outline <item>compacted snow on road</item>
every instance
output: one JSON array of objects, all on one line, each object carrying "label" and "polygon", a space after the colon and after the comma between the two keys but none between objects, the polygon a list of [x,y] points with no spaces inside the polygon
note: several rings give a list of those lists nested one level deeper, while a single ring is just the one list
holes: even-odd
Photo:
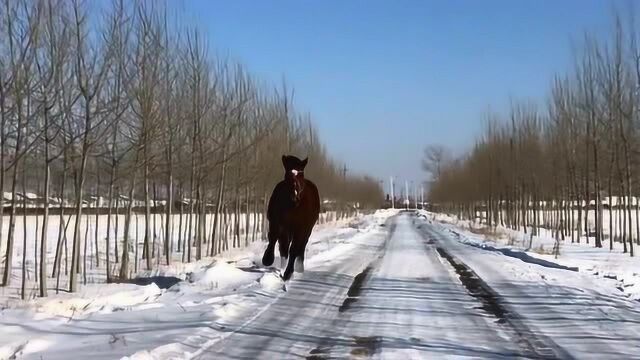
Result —
[{"label": "compacted snow on road", "polygon": [[[472,270],[497,296],[497,301],[508,313],[505,318],[527,337],[535,336],[536,341],[532,343],[538,353],[548,353],[549,347],[558,358],[595,359],[640,359],[640,302],[621,291],[616,281],[600,278],[579,267],[567,266],[577,263],[569,259],[557,260],[547,257],[543,259],[531,254],[487,246],[477,241],[476,236],[455,226],[434,222],[432,214],[425,214],[426,220],[420,228],[457,260]],[[601,258],[605,263],[609,258],[605,254]]]},{"label": "compacted snow on road", "polygon": [[423,214],[406,211],[385,210],[338,225],[320,227],[314,232],[307,250],[306,273],[297,274],[285,285],[277,275],[277,270],[259,267],[259,259],[266,244],[260,243],[233,257],[214,259],[194,267],[187,274],[166,272],[161,276],[174,275],[177,283],[164,286],[107,285],[103,296],[95,296],[90,300],[61,296],[49,300],[5,309],[0,314],[0,358],[66,359],[70,358],[187,359],[338,359],[528,358],[535,359],[594,358],[640,358],[640,304],[592,283],[579,272],[546,263],[530,263],[476,246],[450,225],[439,224]]},{"label": "compacted snow on road", "polygon": [[403,213],[386,221],[384,237],[374,233],[364,238],[343,260],[324,267],[317,267],[289,284],[289,291],[247,323],[230,324],[230,335],[221,340],[215,340],[196,354],[197,358],[270,359],[295,358],[321,359],[338,358],[452,358],[467,357],[496,358],[533,357],[538,354],[522,344],[515,328],[502,324],[500,319],[485,309],[486,304],[474,297],[460,280],[453,266],[437,252],[436,243],[418,229],[420,219],[412,213]]}]

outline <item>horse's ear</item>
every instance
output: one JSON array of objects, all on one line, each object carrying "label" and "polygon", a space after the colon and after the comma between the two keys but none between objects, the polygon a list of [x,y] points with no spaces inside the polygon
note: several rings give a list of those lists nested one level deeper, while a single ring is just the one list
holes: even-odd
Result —
[{"label": "horse's ear", "polygon": [[308,162],[308,157],[306,158],[303,160],[302,159],[301,165],[302,163],[302,168],[306,167],[306,166]]},{"label": "horse's ear", "polygon": [[282,163],[285,168],[287,167],[287,157],[286,155],[282,155]]}]

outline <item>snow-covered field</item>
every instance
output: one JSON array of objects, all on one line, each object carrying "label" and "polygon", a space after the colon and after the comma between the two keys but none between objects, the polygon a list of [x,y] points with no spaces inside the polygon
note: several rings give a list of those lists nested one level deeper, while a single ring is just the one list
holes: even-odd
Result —
[{"label": "snow-covered field", "polygon": [[[39,249],[42,231],[42,216],[28,215],[25,220],[21,215],[16,218],[16,226],[11,283],[9,287],[0,287],[0,304],[8,299],[20,299],[23,253],[26,260],[26,298],[31,299],[38,295],[37,275],[35,264],[39,262]],[[80,242],[81,268],[86,271],[86,280],[84,274],[79,275],[80,284],[97,284],[106,282],[106,244],[108,215],[83,215],[80,224]],[[261,238],[262,215],[250,216],[247,230],[247,219],[245,213],[239,216],[239,225],[240,238],[234,242],[235,215],[231,214],[226,220],[220,218],[217,238],[228,241],[229,249],[242,248]],[[138,274],[146,274],[146,265],[142,257],[145,232],[145,214],[133,214],[129,235],[129,276],[134,277]],[[119,260],[122,255],[125,219],[124,215],[112,215],[110,227],[110,274],[117,275],[120,268]],[[172,262],[185,263],[184,242],[189,235],[189,216],[175,214],[172,219]],[[152,267],[156,269],[164,264],[165,216],[160,214],[152,215],[150,223],[152,240],[150,244],[155,245]],[[59,289],[68,289],[68,279],[66,275],[71,266],[71,253],[75,215],[65,215],[63,226],[67,230],[60,234],[66,235],[66,241],[62,247],[62,268]],[[59,232],[60,215],[51,215],[48,223],[47,240],[47,274],[52,275]],[[9,226],[9,216],[2,216],[3,236],[0,240],[0,274],[4,269],[5,254],[7,243],[7,230]],[[210,240],[213,229],[213,215],[207,215],[206,224],[206,238]],[[333,212],[321,213],[320,223],[333,222],[337,214]],[[49,292],[55,292],[58,279],[48,278]],[[195,216],[191,223],[192,238],[196,234]],[[192,244],[191,259],[195,259],[195,244]],[[203,255],[209,248],[209,241],[203,247]],[[183,266],[188,269],[193,265],[176,264],[177,268]],[[118,252],[116,257],[116,237],[118,241]],[[84,259],[86,245],[86,263]],[[181,238],[183,244],[178,243]],[[96,259],[96,247],[98,255]]]},{"label": "snow-covered field", "polygon": [[609,251],[608,242],[601,248],[593,248],[593,238],[591,244],[587,244],[583,236],[581,243],[571,243],[571,239],[567,238],[559,243],[559,253],[556,257],[553,251],[556,241],[553,233],[546,229],[540,229],[540,235],[532,237],[528,234],[499,226],[489,232],[486,226],[466,220],[461,220],[451,215],[422,212],[431,219],[451,226],[449,230],[463,234],[459,237],[460,241],[489,250],[499,252],[515,258],[520,258],[533,263],[537,258],[542,262],[554,263],[569,268],[575,268],[580,272],[591,276],[607,286],[614,288],[622,295],[634,300],[640,301],[640,256],[632,257],[623,253],[622,244],[614,242],[614,249]]},{"label": "snow-covered field", "polygon": [[[622,234],[624,228],[628,240],[629,227],[635,244],[640,232],[640,211],[636,211],[635,204],[639,199],[634,197],[631,202],[632,206],[629,220],[629,211],[616,208],[602,210],[602,241],[603,247],[609,247],[612,238],[614,249],[623,249]],[[578,227],[578,217],[582,215],[580,229],[565,232],[565,237],[571,242],[572,236],[575,242],[594,243],[596,227],[596,211],[592,208],[587,211],[575,209],[562,214],[563,220],[566,223],[572,212],[574,227]],[[557,210],[536,210],[528,209],[527,214],[529,222],[533,222],[533,218],[537,217],[540,227],[541,238],[552,238],[557,234],[561,238],[562,234],[552,229],[556,227],[559,222],[559,214]],[[460,220],[453,216],[441,214],[443,220],[456,220],[458,224],[478,229],[485,227],[487,220],[485,211],[476,211],[476,217],[473,221],[467,220]],[[521,231],[511,231],[503,226],[498,225],[499,232],[508,233],[512,241],[519,240],[522,244],[526,242],[528,246],[529,237],[525,237]],[[509,216],[507,211],[503,209],[500,216],[503,220]],[[620,205],[622,200],[614,198],[613,205]],[[588,212],[587,230],[585,230],[585,217]],[[607,197],[602,203],[607,205],[609,200]],[[593,200],[590,205],[595,206]],[[587,231],[591,236],[586,236]]]},{"label": "snow-covered field", "polygon": [[[110,359],[124,357],[135,359],[174,358],[190,358],[204,344],[217,341],[228,333],[224,332],[225,322],[256,317],[271,303],[284,294],[284,285],[273,270],[261,268],[260,259],[266,244],[260,240],[240,249],[233,249],[213,258],[190,263],[177,262],[169,266],[160,265],[152,271],[142,271],[135,284],[104,284],[97,278],[85,285],[76,293],[62,293],[45,298],[38,298],[27,301],[18,301],[12,288],[0,295],[0,359],[13,358],[60,359],[79,358]],[[316,227],[307,248],[305,269],[310,270],[321,268],[341,259],[352,251],[363,236],[381,231],[378,226],[395,211],[389,210],[355,218],[327,223]]]}]

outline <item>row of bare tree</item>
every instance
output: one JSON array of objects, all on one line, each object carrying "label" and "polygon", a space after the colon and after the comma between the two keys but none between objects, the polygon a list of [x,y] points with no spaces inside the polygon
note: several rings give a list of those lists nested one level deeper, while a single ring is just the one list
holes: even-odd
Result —
[{"label": "row of bare tree", "polygon": [[[529,227],[535,235],[541,226],[551,227],[560,237],[571,236],[572,241],[580,241],[581,236],[593,237],[595,247],[602,247],[606,234],[611,249],[615,240],[623,242],[625,251],[634,256],[634,243],[640,244],[639,205],[636,199],[640,194],[640,163],[637,158],[640,148],[640,30],[632,19],[624,21],[617,15],[614,19],[610,39],[603,41],[586,33],[576,56],[572,71],[566,75],[556,77],[552,84],[548,102],[544,108],[527,102],[513,104],[507,115],[488,113],[485,131],[470,152],[461,157],[453,158],[440,146],[431,146],[426,151],[424,164],[433,177],[430,198],[439,206],[467,217],[474,217],[481,206],[489,225],[502,224],[516,229]],[[542,222],[541,214],[553,213]],[[608,224],[608,235],[604,231],[604,224]]]},{"label": "row of bare tree", "polygon": [[[260,84],[242,65],[210,54],[204,34],[196,29],[176,26],[177,18],[157,2],[115,0],[100,10],[97,3],[59,0],[2,0],[0,18],[0,188],[5,196],[0,197],[0,217],[9,216],[8,229],[0,223],[0,248],[6,248],[2,285],[10,285],[15,243],[20,237],[16,232],[16,221],[21,207],[19,195],[34,192],[41,195],[44,212],[40,226],[38,278],[40,296],[47,296],[47,277],[59,275],[67,225],[71,230],[71,269],[69,291],[78,290],[77,274],[81,271],[81,243],[87,240],[81,224],[88,198],[107,198],[106,250],[115,242],[116,249],[112,259],[107,250],[105,267],[108,281],[112,281],[111,267],[114,259],[120,263],[119,279],[126,279],[130,273],[129,255],[131,219],[136,211],[144,211],[145,232],[142,255],[148,269],[154,265],[153,259],[162,256],[167,264],[172,260],[172,239],[163,239],[163,253],[156,253],[150,224],[155,212],[162,211],[166,238],[173,234],[172,211],[188,214],[189,234],[186,238],[185,262],[215,254],[221,250],[221,235],[216,233],[223,214],[230,212],[256,215],[263,212],[271,189],[282,176],[280,156],[285,153],[299,154],[311,157],[307,175],[317,183],[324,198],[347,204],[359,202],[361,206],[378,206],[383,196],[377,181],[367,178],[344,176],[321,143],[310,117],[296,112],[292,106],[292,93],[285,85],[275,88]],[[125,214],[123,239],[111,239],[112,214]],[[58,239],[48,239],[49,219],[60,214]],[[47,258],[50,242],[56,240],[53,274],[47,274]],[[207,215],[211,215],[213,234],[207,239]],[[65,206],[73,214],[66,221],[63,215]],[[58,207],[60,211],[50,216],[50,209]],[[156,199],[163,199],[161,208]],[[142,200],[142,208],[135,205]]]}]

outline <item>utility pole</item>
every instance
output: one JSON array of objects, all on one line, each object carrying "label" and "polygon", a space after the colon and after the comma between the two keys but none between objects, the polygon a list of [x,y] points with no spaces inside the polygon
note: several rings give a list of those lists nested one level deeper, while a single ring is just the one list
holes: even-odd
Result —
[{"label": "utility pole", "polygon": [[[416,195],[416,188],[417,187],[413,186],[413,179],[411,182],[411,194],[413,197],[413,203],[415,206],[417,210],[418,207],[418,198]],[[409,206],[411,206],[411,200],[409,200]],[[410,197],[409,199],[411,199]]]},{"label": "utility pole", "polygon": [[424,201],[424,186],[421,186],[421,207],[424,211],[425,210]]},{"label": "utility pole", "polygon": [[392,208],[395,209],[394,194],[394,189],[393,176],[391,176],[390,179],[390,186],[391,202]]},{"label": "utility pole", "polygon": [[[346,163],[345,163],[341,172],[342,172],[344,184],[346,185],[346,178],[347,170]],[[343,204],[345,205],[348,210],[349,208],[349,202],[347,201]]]},{"label": "utility pole", "polygon": [[406,195],[405,202],[405,207],[408,211],[410,202],[409,197],[409,192],[408,181],[405,180],[405,197]]}]

